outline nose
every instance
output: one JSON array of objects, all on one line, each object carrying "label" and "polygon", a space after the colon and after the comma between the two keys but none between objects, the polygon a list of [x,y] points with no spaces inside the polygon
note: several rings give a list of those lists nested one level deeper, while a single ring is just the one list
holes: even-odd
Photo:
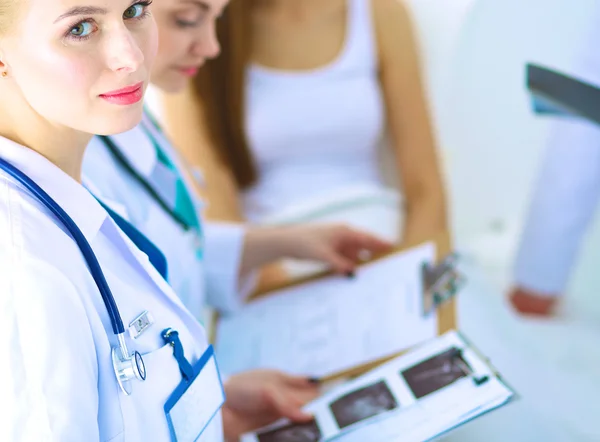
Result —
[{"label": "nose", "polygon": [[138,43],[130,31],[126,27],[110,37],[107,46],[107,54],[108,66],[112,71],[125,73],[136,72],[144,62],[144,55]]},{"label": "nose", "polygon": [[215,26],[211,26],[198,41],[194,45],[192,50],[194,55],[202,57],[206,59],[210,59],[215,58],[219,55],[221,50],[220,45],[217,38]]}]

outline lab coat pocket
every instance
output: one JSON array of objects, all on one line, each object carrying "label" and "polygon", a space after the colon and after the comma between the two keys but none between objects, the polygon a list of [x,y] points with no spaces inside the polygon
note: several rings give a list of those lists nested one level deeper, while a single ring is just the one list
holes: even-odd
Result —
[{"label": "lab coat pocket", "polygon": [[[173,354],[173,347],[167,344],[154,351],[142,354],[147,376],[145,381],[141,382],[136,380],[133,381],[131,396],[121,395],[126,432],[126,440],[137,440],[170,441],[170,434],[164,410],[165,403],[181,381],[182,377],[176,360]],[[129,427],[132,422],[137,422],[136,430],[130,430]]]}]

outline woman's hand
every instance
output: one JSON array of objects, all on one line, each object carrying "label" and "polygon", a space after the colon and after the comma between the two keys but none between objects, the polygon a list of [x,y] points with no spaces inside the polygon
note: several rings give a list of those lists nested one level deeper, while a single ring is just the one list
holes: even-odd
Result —
[{"label": "woman's hand", "polygon": [[509,300],[514,310],[520,314],[528,316],[551,317],[555,315],[560,295],[551,295],[537,292],[520,287],[512,287],[508,295]]},{"label": "woman's hand", "polygon": [[296,225],[291,226],[268,228],[252,228],[247,231],[241,270],[242,274],[283,258],[294,258],[306,260],[318,261],[328,264],[336,273],[350,273],[354,271],[357,264],[363,260],[364,255],[369,256],[379,254],[390,250],[393,245],[370,234],[353,229],[343,225]]},{"label": "woman's hand", "polygon": [[370,234],[355,230],[344,225],[328,225],[312,226],[298,226],[290,228],[288,235],[285,239],[285,256],[300,259],[318,261],[328,264],[336,273],[350,273],[354,271],[357,264],[369,257],[389,251],[393,245]]},{"label": "woman's hand", "polygon": [[306,422],[311,420],[312,416],[303,412],[300,408],[318,396],[319,392],[318,384],[305,377],[290,376],[278,371],[268,370],[255,370],[238,374],[229,378],[225,384],[226,401],[222,409],[225,437],[227,441],[237,441],[242,434],[252,431],[272,423],[281,418],[286,418],[294,422]]}]

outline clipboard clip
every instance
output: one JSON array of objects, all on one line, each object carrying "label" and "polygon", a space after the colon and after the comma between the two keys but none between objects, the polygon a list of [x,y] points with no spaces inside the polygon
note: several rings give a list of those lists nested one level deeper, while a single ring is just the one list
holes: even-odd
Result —
[{"label": "clipboard clip", "polygon": [[464,284],[465,278],[457,271],[456,266],[458,258],[456,254],[450,254],[440,261],[438,264],[424,263],[422,269],[423,293],[423,315],[428,316],[441,305],[445,304],[453,298]]}]

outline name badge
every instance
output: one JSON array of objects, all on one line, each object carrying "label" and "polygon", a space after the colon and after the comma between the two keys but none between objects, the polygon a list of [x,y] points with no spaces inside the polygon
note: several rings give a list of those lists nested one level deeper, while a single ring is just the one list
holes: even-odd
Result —
[{"label": "name badge", "polygon": [[154,323],[154,319],[152,315],[148,311],[144,311],[132,321],[130,322],[129,327],[128,326],[130,335],[133,339],[137,339],[141,335]]},{"label": "name badge", "polygon": [[212,345],[211,344],[193,368],[193,377],[189,380],[183,380],[168,400],[164,407],[171,435],[171,441],[176,442],[193,442],[199,440],[205,430],[222,407],[225,401],[225,395]]}]

